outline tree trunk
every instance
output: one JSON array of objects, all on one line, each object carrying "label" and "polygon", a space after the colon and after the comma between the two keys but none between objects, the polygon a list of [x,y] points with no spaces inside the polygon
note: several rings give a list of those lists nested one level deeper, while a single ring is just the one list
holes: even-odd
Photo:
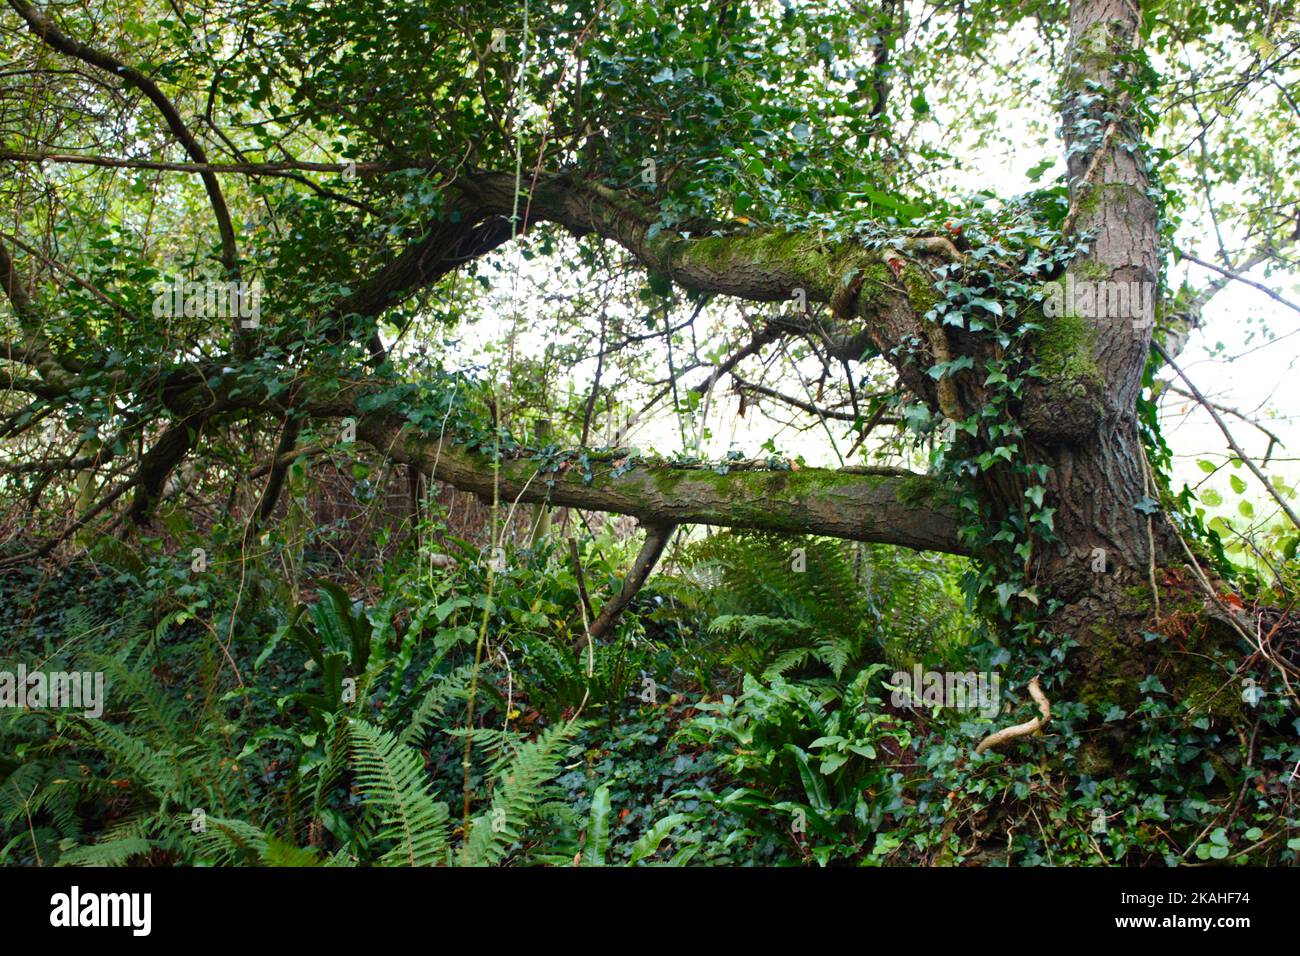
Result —
[{"label": "tree trunk", "polygon": [[1136,506],[1151,495],[1137,426],[1136,407],[1152,329],[1149,318],[1130,297],[1127,309],[1109,290],[1147,290],[1153,302],[1158,269],[1156,214],[1132,105],[1119,90],[1115,66],[1136,47],[1138,13],[1131,0],[1077,0],[1071,6],[1071,42],[1062,93],[1071,194],[1071,221],[1079,231],[1095,235],[1090,253],[1072,262],[1065,284],[1086,294],[1074,296],[1075,315],[1058,315],[1047,339],[1047,360],[1052,376],[1048,404],[1082,441],[1068,440],[1050,450],[1060,533],[1067,555],[1049,565],[1051,575],[1062,578],[1068,598],[1071,567],[1082,567],[1091,575],[1093,551],[1104,551],[1108,570],[1141,574],[1150,562],[1164,559],[1164,533],[1152,554],[1147,516]]},{"label": "tree trunk", "polygon": [[[1056,546],[1038,558],[1034,570],[1041,592],[1063,603],[1046,621],[1052,641],[1075,641],[1066,663],[1072,679],[1058,693],[1097,712],[1101,705],[1135,706],[1141,698],[1139,683],[1156,674],[1176,698],[1188,699],[1206,667],[1199,656],[1234,636],[1220,616],[1210,612],[1204,587],[1178,567],[1184,556],[1171,524],[1153,501],[1158,495],[1138,431],[1137,404],[1151,340],[1158,274],[1157,213],[1133,105],[1121,88],[1139,37],[1138,11],[1132,0],[1076,0],[1071,4],[1069,56],[1061,91],[1071,202],[1065,229],[1093,236],[1089,250],[1072,261],[1063,285],[1073,291],[1074,312],[1047,317],[1037,359],[1047,376],[1026,403],[1025,424],[1034,458],[1049,465],[1048,492],[1055,507]],[[1144,633],[1160,629],[1173,616],[1187,641],[1173,654],[1169,642],[1145,640]],[[1088,743],[1094,763],[1109,764],[1117,738],[1111,730]]]}]

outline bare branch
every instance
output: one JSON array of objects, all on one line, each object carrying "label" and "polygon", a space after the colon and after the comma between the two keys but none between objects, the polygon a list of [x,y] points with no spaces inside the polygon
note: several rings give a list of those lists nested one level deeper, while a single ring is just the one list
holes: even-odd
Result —
[{"label": "bare branch", "polygon": [[136,169],[201,174],[235,174],[257,176],[290,177],[294,172],[355,173],[358,177],[412,169],[430,169],[436,165],[431,161],[330,163],[292,160],[263,162],[223,163],[200,162],[190,163],[144,160],[82,154],[60,153],[40,153],[0,150],[0,161],[8,161],[39,164],[46,163],[84,165],[106,168]]},{"label": "bare branch", "polygon": [[[744,393],[751,393],[765,396],[818,417],[847,422],[857,422],[859,415],[834,409],[828,409],[783,393],[765,386],[736,379],[733,386],[733,390]],[[877,424],[898,424],[901,420],[896,417],[883,415],[875,419]]]},{"label": "bare branch", "polygon": [[[1270,439],[1269,444],[1262,461],[1267,464],[1275,446],[1285,447],[1285,444],[1278,435],[1266,427],[1254,418],[1240,411],[1218,403],[1205,401],[1201,403],[1211,406],[1219,411],[1232,416],[1248,424],[1257,429]],[[1172,384],[1166,384],[1166,389],[1170,392],[1194,400],[1198,401],[1197,396]]]},{"label": "bare branch", "polygon": [[1279,492],[1271,483],[1255,463],[1241,448],[1213,404],[1204,397],[1181,369],[1157,342],[1152,341],[1152,346],[1179,376],[1187,386],[1192,395],[1209,413],[1224,435],[1230,447],[1240,460],[1244,462],[1295,526],[1300,529],[1300,520]]},{"label": "bare branch", "polygon": [[642,587],[661,556],[676,527],[670,524],[647,524],[645,540],[632,566],[624,580],[619,594],[604,605],[599,616],[591,626],[589,634],[582,634],[576,646],[580,646],[589,641],[597,641],[612,629],[625,609]]},{"label": "bare branch", "polygon": [[1300,306],[1284,297],[1266,286],[1239,273],[1202,260],[1186,252],[1179,252],[1181,257],[1195,264],[1211,270],[1230,280],[1240,282],[1258,290],[1293,311],[1300,312]]}]

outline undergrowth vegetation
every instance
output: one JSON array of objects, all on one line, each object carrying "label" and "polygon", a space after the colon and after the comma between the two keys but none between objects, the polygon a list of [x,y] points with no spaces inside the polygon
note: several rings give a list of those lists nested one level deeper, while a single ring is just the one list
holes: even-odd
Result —
[{"label": "undergrowth vegetation", "polygon": [[[510,552],[495,574],[490,557],[434,521],[392,553],[368,591],[309,555],[305,580],[284,578],[269,546],[252,558],[214,550],[202,571],[156,547],[135,553],[109,540],[67,567],[8,573],[0,605],[0,624],[11,637],[4,667],[104,673],[106,706],[100,717],[66,710],[6,710],[0,725],[0,860],[45,865],[190,864],[320,865],[697,862],[790,862],[851,856],[880,815],[856,805],[875,740],[906,744],[906,732],[878,705],[884,661],[933,663],[959,646],[963,608],[953,586],[953,561],[813,538],[787,539],[725,533],[680,544],[670,565],[641,592],[608,639],[584,643],[584,589],[602,601],[628,561],[628,546],[607,529],[578,550],[579,566],[549,540]],[[778,757],[737,758],[758,736]],[[840,832],[852,838],[832,853],[818,847]],[[799,780],[812,789],[792,802],[783,791]],[[843,748],[814,741],[835,729],[845,738]],[[807,809],[808,828],[790,818],[796,804]]]},{"label": "undergrowth vegetation", "polygon": [[[66,567],[5,572],[0,624],[11,637],[3,667],[104,673],[104,712],[8,709],[0,719],[0,862],[41,865],[500,865],[1138,862],[1172,854],[1167,828],[1196,827],[1213,806],[1185,781],[1199,753],[1186,736],[1151,733],[1138,743],[1146,764],[1140,774],[1099,776],[1095,742],[1072,739],[1070,704],[1045,748],[1074,755],[1078,776],[1068,788],[1032,762],[991,754],[962,757],[990,728],[989,714],[898,702],[896,672],[970,670],[991,659],[961,592],[963,560],[815,538],[724,532],[681,540],[606,638],[586,640],[590,612],[613,594],[634,550],[608,526],[568,550],[549,537],[493,556],[431,519],[401,542],[379,535],[387,551],[364,584],[341,573],[327,549],[301,555],[290,577],[268,538],[254,555],[215,547],[200,571],[159,542],[135,552],[109,539]],[[1246,840],[1261,835],[1285,783],[1266,766],[1292,756],[1258,753],[1258,774],[1242,792]],[[1154,719],[1169,719],[1155,679],[1142,707]],[[1226,857],[1229,835],[1212,833],[1201,844]],[[1281,718],[1284,708],[1254,706],[1255,721]],[[1207,765],[1201,780],[1212,791],[1221,770]]]},{"label": "undergrowth vegetation", "polygon": [[1300,152],[1276,148],[1300,135],[1300,23],[1292,2],[826,0],[745,4],[658,0],[457,3],[327,0],[8,0],[0,8],[0,828],[0,865],[575,866],[616,865],[1293,865],[1300,861],[1300,531],[1287,383],[1294,327]]}]

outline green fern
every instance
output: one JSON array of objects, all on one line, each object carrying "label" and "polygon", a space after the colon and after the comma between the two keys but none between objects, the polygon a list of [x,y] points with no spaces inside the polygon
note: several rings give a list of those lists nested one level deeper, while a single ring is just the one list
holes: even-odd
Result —
[{"label": "green fern", "polygon": [[520,745],[514,757],[499,778],[487,811],[474,819],[462,850],[461,861],[464,865],[485,866],[497,865],[505,859],[512,845],[519,841],[526,827],[535,819],[546,792],[546,786],[559,772],[574,737],[582,727],[580,723],[570,722],[549,727],[534,740]]},{"label": "green fern", "polygon": [[728,657],[748,671],[769,678],[801,671],[808,678],[819,665],[837,679],[882,659],[899,667],[946,656],[971,633],[962,598],[951,582],[959,569],[957,559],[822,538],[777,536],[763,533],[722,532],[690,546],[684,556],[685,573],[656,585],[664,592],[711,618],[709,634],[727,639]]},{"label": "green fern", "polygon": [[399,742],[405,745],[414,745],[427,730],[431,722],[436,718],[443,715],[449,703],[467,695],[468,687],[473,669],[472,665],[465,665],[430,686],[412,712],[408,722],[398,736]]},{"label": "green fern", "polygon": [[357,786],[381,821],[380,839],[396,843],[381,859],[382,864],[433,865],[446,862],[448,843],[447,831],[448,809],[446,804],[436,801],[428,788],[428,781],[423,762],[416,751],[404,745],[392,734],[360,720],[350,720],[349,726]]},{"label": "green fern", "polygon": [[148,854],[153,848],[152,842],[145,837],[131,836],[118,839],[102,839],[96,843],[69,849],[60,856],[59,863],[65,866],[107,867],[125,866],[134,858]]},{"label": "green fern", "polygon": [[154,815],[144,810],[137,810],[111,823],[101,832],[94,843],[65,848],[58,861],[59,865],[76,866],[123,866],[155,849],[158,844],[155,838],[158,821]]},{"label": "green fern", "polygon": [[820,664],[838,678],[852,665],[861,666],[879,659],[882,651],[875,639],[868,602],[856,576],[853,545],[828,539],[725,532],[713,536],[687,550],[688,574],[701,585],[706,613],[713,615],[709,633],[729,639],[733,659],[749,670],[772,676]]},{"label": "green fern", "polygon": [[261,856],[262,862],[269,867],[313,867],[323,865],[319,854],[311,848],[298,847],[273,837],[268,837]]},{"label": "green fern", "polygon": [[317,769],[316,784],[313,791],[313,817],[320,818],[330,796],[335,789],[347,767],[349,750],[348,731],[348,719],[340,716],[331,718],[328,727],[325,749],[325,759]]},{"label": "green fern", "polygon": [[43,813],[48,814],[60,836],[67,840],[79,839],[82,832],[82,821],[77,811],[86,789],[74,763],[59,757],[49,759],[38,759],[18,766],[0,786],[0,826],[9,827],[20,824],[26,827],[26,821]]},{"label": "green fern", "polygon": [[179,756],[177,752],[159,748],[156,742],[107,722],[77,719],[74,724],[80,736],[95,746],[114,762],[119,773],[160,801],[186,802],[184,775],[179,766]]},{"label": "green fern", "polygon": [[249,865],[262,861],[267,852],[268,836],[263,830],[243,820],[208,816],[203,819],[202,827],[196,834],[193,829],[193,818],[188,814],[181,814],[174,819],[174,824],[188,832],[194,844],[194,853],[199,859],[221,865]]}]

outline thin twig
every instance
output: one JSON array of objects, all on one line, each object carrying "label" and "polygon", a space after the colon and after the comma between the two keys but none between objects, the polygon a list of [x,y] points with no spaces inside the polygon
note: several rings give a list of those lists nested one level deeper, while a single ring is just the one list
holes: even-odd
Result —
[{"label": "thin twig", "polygon": [[1245,463],[1295,526],[1300,529],[1300,520],[1279,492],[1269,481],[1252,459],[1241,449],[1225,422],[1213,405],[1199,391],[1183,371],[1168,354],[1161,345],[1153,340],[1151,346],[1178,375],[1187,386],[1195,400],[1204,406],[1224,435],[1230,447],[1241,461]]}]

